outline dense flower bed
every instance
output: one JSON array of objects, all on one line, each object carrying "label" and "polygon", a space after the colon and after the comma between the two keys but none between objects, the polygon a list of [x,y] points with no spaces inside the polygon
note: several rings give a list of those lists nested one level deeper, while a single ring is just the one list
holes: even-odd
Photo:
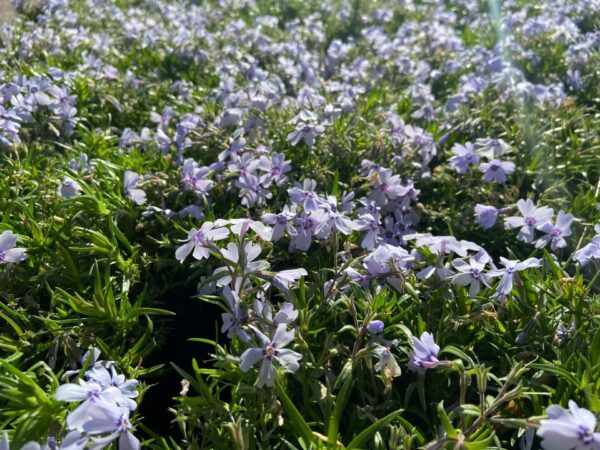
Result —
[{"label": "dense flower bed", "polygon": [[0,432],[0,449],[202,448],[233,449],[494,448],[599,450],[596,414],[600,410],[600,5],[596,0],[504,1],[237,1],[194,2],[95,0],[18,0],[19,17],[0,29]]}]

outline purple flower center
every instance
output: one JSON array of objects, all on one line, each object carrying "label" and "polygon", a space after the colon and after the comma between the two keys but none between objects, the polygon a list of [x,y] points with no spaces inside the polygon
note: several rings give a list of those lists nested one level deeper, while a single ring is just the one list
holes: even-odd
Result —
[{"label": "purple flower center", "polygon": [[478,279],[479,279],[480,275],[480,271],[476,268],[471,268],[471,274],[473,278]]},{"label": "purple flower center", "polygon": [[201,231],[199,231],[195,233],[193,238],[195,242],[200,244],[205,245],[207,241],[204,232],[200,230]]},{"label": "purple flower center", "polygon": [[278,351],[275,344],[271,343],[265,347],[264,352],[265,357],[270,360],[271,359],[278,354]]},{"label": "purple flower center", "polygon": [[551,233],[550,233],[552,237],[557,238],[561,236],[562,234],[562,230],[556,227],[552,229]]},{"label": "purple flower center", "polygon": [[93,402],[94,402],[100,399],[100,391],[96,390],[91,390],[87,392],[87,398]]},{"label": "purple flower center", "polygon": [[491,172],[492,171],[496,171],[500,169],[500,166],[498,164],[494,163],[492,163],[489,168]]},{"label": "purple flower center", "polygon": [[0,261],[4,262],[5,260],[6,262],[6,256],[4,251],[0,251]]},{"label": "purple flower center", "polygon": [[594,439],[593,435],[587,427],[583,425],[579,425],[578,432],[578,439],[581,440],[584,445],[590,445]]},{"label": "purple flower center", "polygon": [[537,221],[536,220],[534,217],[526,217],[525,220],[525,224],[531,227],[531,226],[535,225]]},{"label": "purple flower center", "polygon": [[303,223],[302,225],[305,230],[309,230],[313,228],[313,220],[309,218],[307,218]]},{"label": "purple flower center", "polygon": [[122,415],[118,418],[117,423],[117,428],[120,432],[124,432],[128,430],[129,426],[129,423],[125,415]]}]

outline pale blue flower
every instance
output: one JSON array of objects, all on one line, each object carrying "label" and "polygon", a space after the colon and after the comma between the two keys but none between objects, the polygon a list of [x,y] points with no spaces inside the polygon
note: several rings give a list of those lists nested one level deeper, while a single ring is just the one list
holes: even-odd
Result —
[{"label": "pale blue flower", "polygon": [[92,407],[100,402],[105,403],[129,405],[129,399],[123,395],[118,388],[111,386],[104,388],[98,383],[94,382],[87,382],[80,379],[78,384],[69,383],[59,386],[54,397],[56,400],[68,402],[82,402],[79,406],[68,414],[67,419],[67,424],[70,429],[81,431],[83,425],[88,418],[89,412]]},{"label": "pale blue flower", "polygon": [[600,224],[595,225],[595,230],[597,234],[592,240],[592,241],[573,254],[573,259],[578,262],[579,262],[582,267],[594,259],[600,260]]},{"label": "pale blue flower", "polygon": [[549,222],[545,223],[539,227],[539,230],[547,234],[539,238],[535,243],[537,248],[544,248],[550,241],[551,245],[551,249],[554,251],[559,248],[563,248],[567,246],[566,240],[563,238],[570,236],[572,233],[570,227],[574,218],[572,214],[566,213],[563,211],[559,211],[555,224]]},{"label": "pale blue flower", "polygon": [[502,277],[496,291],[496,296],[507,296],[512,290],[514,280],[517,275],[518,277],[518,272],[529,268],[540,267],[541,264],[539,259],[535,258],[528,258],[526,261],[510,260],[500,257],[501,262],[505,269],[499,269],[488,272],[488,276],[494,277],[497,276],[502,276]]},{"label": "pale blue flower", "polygon": [[15,247],[17,242],[17,236],[11,230],[7,230],[0,234],[0,264],[9,263],[22,262],[28,258],[25,248],[21,248]]},{"label": "pale blue flower", "polygon": [[451,283],[469,287],[469,296],[473,298],[480,292],[481,284],[487,287],[490,287],[490,277],[483,272],[487,263],[474,257],[470,257],[468,263],[461,259],[456,259],[452,261],[452,265],[460,272],[456,274],[452,277]]},{"label": "pale blue flower", "polygon": [[184,244],[177,248],[175,255],[177,260],[182,264],[191,252],[195,260],[201,260],[209,257],[209,252],[212,242],[226,239],[229,235],[229,229],[225,227],[220,227],[212,222],[208,221],[203,223],[200,229],[192,228],[188,233],[187,239],[183,240]]},{"label": "pale blue flower", "polygon": [[531,199],[524,200],[522,199],[517,202],[517,206],[522,216],[512,216],[504,219],[504,223],[505,227],[510,229],[515,228],[520,228],[517,239],[530,244],[533,240],[534,234],[534,229],[540,229],[540,227],[549,222],[554,213],[553,209],[545,206],[540,207],[536,207]]},{"label": "pale blue flower", "polygon": [[132,171],[127,170],[124,175],[123,183],[124,189],[126,196],[133,200],[134,204],[141,205],[146,202],[146,196],[145,192],[137,187],[140,179],[140,175]]},{"label": "pale blue flower", "polygon": [[300,268],[298,269],[294,269],[281,271],[276,274],[272,279],[273,285],[285,292],[289,292],[290,287],[295,281],[299,279],[303,276],[309,275],[305,269]]},{"label": "pale blue flower", "polygon": [[537,431],[537,435],[543,439],[541,445],[544,450],[600,450],[600,433],[595,432],[596,422],[595,416],[587,409],[578,407],[576,403],[570,400],[568,410],[556,405],[552,405],[545,410],[548,418],[540,421],[540,426]]},{"label": "pale blue flower", "polygon": [[480,160],[480,158],[471,142],[466,142],[464,146],[458,143],[454,144],[451,150],[454,156],[449,159],[450,167],[458,173],[465,174],[470,166],[478,164]]},{"label": "pale blue flower", "polygon": [[502,184],[506,182],[508,176],[514,172],[516,167],[514,163],[509,161],[502,161],[495,159],[487,163],[482,163],[479,167],[479,171],[484,173],[482,179],[487,182],[491,182],[493,181]]},{"label": "pale blue flower", "polygon": [[262,332],[257,329],[254,330],[262,345],[261,347],[247,349],[240,357],[240,369],[244,372],[249,371],[251,367],[260,362],[261,363],[257,385],[260,388],[264,386],[273,386],[275,375],[273,364],[275,362],[287,371],[296,372],[299,368],[299,362],[302,358],[302,355],[296,352],[285,348],[295,338],[295,330],[286,331],[286,324],[279,324],[271,338],[265,336]]},{"label": "pale blue flower", "polygon": [[61,184],[58,189],[58,193],[61,197],[66,198],[72,198],[77,196],[81,190],[81,187],[76,181],[69,177],[65,176]]},{"label": "pale blue flower", "polygon": [[366,327],[367,331],[371,334],[378,334],[383,332],[384,328],[384,322],[380,320],[373,320],[368,323]]},{"label": "pale blue flower", "polygon": [[475,207],[475,218],[477,222],[482,228],[487,229],[492,228],[495,224],[497,220],[499,212],[500,210],[492,206],[477,204]]},{"label": "pale blue flower", "polygon": [[88,419],[83,425],[83,430],[90,435],[94,435],[110,433],[104,436],[92,438],[93,443],[90,447],[91,450],[101,450],[115,440],[118,439],[118,446],[119,450],[138,450],[140,447],[140,442],[131,432],[132,426],[129,420],[130,412],[128,408],[120,407],[114,404],[99,403],[90,408],[88,415]]},{"label": "pale blue flower", "polygon": [[408,366],[411,371],[424,372],[426,369],[434,367],[439,361],[437,357],[441,348],[434,342],[433,336],[429,332],[424,332],[420,338],[412,337],[412,349],[409,355],[409,361]]}]

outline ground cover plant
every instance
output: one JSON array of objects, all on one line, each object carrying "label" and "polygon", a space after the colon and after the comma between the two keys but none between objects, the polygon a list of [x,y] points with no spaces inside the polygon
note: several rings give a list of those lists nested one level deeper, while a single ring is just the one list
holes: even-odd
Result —
[{"label": "ground cover plant", "polygon": [[600,4],[594,0],[503,1],[306,1],[26,0],[14,2],[19,15],[0,31],[0,449],[372,449],[600,449],[600,294]]}]

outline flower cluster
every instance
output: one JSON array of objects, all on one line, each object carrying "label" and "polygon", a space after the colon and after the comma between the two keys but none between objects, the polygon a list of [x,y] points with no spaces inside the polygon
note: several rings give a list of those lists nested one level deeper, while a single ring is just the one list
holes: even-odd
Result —
[{"label": "flower cluster", "polygon": [[[69,383],[59,386],[53,398],[60,401],[80,404],[66,416],[66,424],[70,431],[60,449],[67,448],[65,442],[69,442],[68,449],[83,449],[91,440],[93,448],[101,449],[118,439],[119,448],[127,450],[139,450],[140,442],[131,432],[130,414],[138,407],[135,399],[138,395],[138,381],[134,379],[128,379],[123,375],[117,372],[113,362],[98,360],[100,352],[95,347],[83,356],[82,364],[88,368],[77,383]],[[80,371],[65,372],[65,376],[72,376]]]},{"label": "flower cluster", "polygon": [[[78,121],[76,105],[76,96],[72,95],[68,85],[60,85],[57,78],[36,76],[31,78],[24,74],[7,80],[5,72],[0,72],[0,144],[5,146],[18,145],[21,141],[22,128],[28,124],[36,124],[38,114],[46,115],[50,123],[54,122],[62,129],[62,133],[67,136],[72,134]],[[53,131],[60,134],[59,130],[54,126]]]}]

